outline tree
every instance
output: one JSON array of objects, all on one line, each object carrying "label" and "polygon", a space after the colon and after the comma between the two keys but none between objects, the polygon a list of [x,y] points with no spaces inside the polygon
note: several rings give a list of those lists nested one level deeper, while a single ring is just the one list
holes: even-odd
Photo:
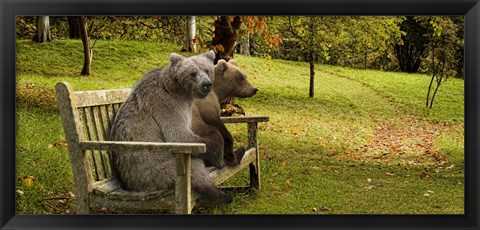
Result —
[{"label": "tree", "polygon": [[343,25],[346,30],[346,39],[338,45],[340,49],[335,51],[341,54],[340,56],[346,56],[347,58],[346,62],[352,67],[360,66],[365,69],[371,68],[373,66],[377,67],[382,64],[375,63],[385,58],[388,48],[400,38],[401,32],[398,23],[398,17],[368,16],[349,16],[344,19]]},{"label": "tree", "polygon": [[38,16],[37,19],[37,32],[35,35],[33,40],[38,43],[42,43],[44,42],[53,40],[50,30],[49,17],[50,16]]},{"label": "tree", "polygon": [[464,78],[464,17],[462,16],[453,16],[452,20],[457,30],[456,37],[457,35],[457,40],[455,43],[455,55],[454,59],[455,67],[456,74],[455,77],[460,78]]},{"label": "tree", "polygon": [[[432,108],[434,100],[440,86],[450,78],[455,76],[455,63],[450,60],[453,60],[457,51],[455,46],[458,40],[457,33],[458,29],[449,17],[436,16],[426,19],[433,28],[433,32],[431,35],[431,52],[432,58],[431,62],[432,68],[432,77],[428,88],[426,100],[426,108]],[[435,91],[431,95],[432,86],[435,81]]]},{"label": "tree", "polygon": [[69,37],[71,39],[79,39],[80,37],[80,29],[78,21],[76,17],[71,16],[67,16],[68,27]]},{"label": "tree", "polygon": [[212,39],[212,46],[216,53],[215,63],[217,63],[219,59],[224,59],[228,61],[229,59],[233,58],[234,51],[235,49],[235,45],[238,39],[238,34],[242,23],[241,16],[235,16],[233,17],[229,16],[219,16],[214,22],[214,35]]},{"label": "tree", "polygon": [[264,38],[268,45],[276,49],[283,40],[277,35],[271,36],[268,29],[265,16],[218,16],[214,22],[213,29],[214,27],[212,42],[212,48],[216,53],[215,63],[217,63],[219,59],[223,59],[228,60],[233,58],[236,44],[240,37],[240,30],[242,25],[246,25],[249,34],[260,34]]},{"label": "tree", "polygon": [[248,30],[245,35],[241,40],[240,46],[239,49],[239,53],[244,54],[242,55],[250,56],[250,36]]},{"label": "tree", "polygon": [[80,29],[80,36],[82,41],[84,54],[84,64],[81,73],[81,75],[90,75],[91,69],[91,65],[93,57],[93,49],[90,45],[90,31],[88,30],[87,19],[85,16],[81,16],[76,18]]},{"label": "tree", "polygon": [[428,27],[425,27],[425,23],[421,23],[423,18],[412,16],[406,16],[406,19],[402,21],[400,25],[400,29],[405,32],[401,37],[401,41],[394,45],[395,49],[395,53],[399,64],[400,70],[403,72],[413,73],[417,73],[423,60],[428,54],[427,48],[431,37],[427,35],[429,34]]},{"label": "tree", "polygon": [[309,97],[314,97],[315,64],[318,60],[320,55],[327,60],[329,59],[329,50],[334,44],[338,44],[338,38],[342,29],[340,25],[335,22],[340,22],[341,18],[333,17],[314,16],[302,17],[294,17],[288,16],[287,31],[292,36],[292,40],[300,46],[306,55],[306,60],[309,64],[310,74]]},{"label": "tree", "polygon": [[185,47],[185,51],[190,52],[196,52],[195,36],[196,28],[195,16],[187,16],[186,31],[187,31],[186,36]]}]

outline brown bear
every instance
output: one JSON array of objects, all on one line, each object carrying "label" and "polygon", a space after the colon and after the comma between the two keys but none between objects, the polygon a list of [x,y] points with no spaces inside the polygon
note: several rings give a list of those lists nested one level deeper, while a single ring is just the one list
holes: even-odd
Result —
[{"label": "brown bear", "polygon": [[[245,149],[240,147],[234,154],[233,145],[233,138],[220,118],[220,103],[230,97],[246,98],[255,95],[258,90],[248,81],[245,73],[237,67],[237,63],[233,58],[228,61],[220,60],[215,66],[215,75],[213,81],[213,91],[204,99],[195,99],[192,114],[192,128],[193,132],[200,136],[213,142],[219,143],[222,147],[223,151],[223,158],[226,165],[237,165],[243,156]],[[207,166],[212,165],[208,162],[206,162]]]},{"label": "brown bear", "polygon": [[[152,70],[136,83],[132,89],[131,93],[119,110],[112,125],[109,140],[116,141],[174,142],[201,143],[206,143],[208,153],[192,155],[191,170],[191,188],[204,198],[214,203],[225,202],[231,202],[231,197],[219,190],[210,178],[204,164],[204,159],[219,168],[224,167],[221,145],[212,141],[203,138],[193,133],[191,129],[192,117],[192,105],[195,98],[205,98],[212,90],[212,79],[214,75],[214,51],[186,58],[173,52],[170,56],[170,64],[165,67]],[[110,153],[113,168],[124,189],[136,191],[149,191],[169,189],[173,189],[175,184],[175,156],[170,153],[148,152],[127,152],[118,151]]]}]

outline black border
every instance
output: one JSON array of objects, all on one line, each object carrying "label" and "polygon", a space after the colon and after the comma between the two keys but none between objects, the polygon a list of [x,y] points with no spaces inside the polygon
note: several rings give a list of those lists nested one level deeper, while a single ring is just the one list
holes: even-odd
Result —
[{"label": "black border", "polygon": [[[0,216],[0,229],[51,229],[55,228],[66,229],[109,229],[116,228],[147,229],[178,229],[182,228],[205,229],[243,228],[250,229],[309,228],[314,229],[427,229],[479,229],[479,165],[479,98],[480,30],[480,0],[282,0],[278,1],[270,0],[204,0],[200,1],[190,0],[98,0],[0,0],[0,55],[0,87]],[[20,15],[288,15],[465,15],[465,137],[465,215],[280,215],[210,215],[206,216],[192,215],[105,215],[101,216],[59,215],[15,215],[15,53],[15,16]]]}]

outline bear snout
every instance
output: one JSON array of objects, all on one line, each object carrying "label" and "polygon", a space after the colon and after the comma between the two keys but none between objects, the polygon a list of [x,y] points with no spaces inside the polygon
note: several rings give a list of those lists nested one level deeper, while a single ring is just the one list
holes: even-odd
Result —
[{"label": "bear snout", "polygon": [[258,92],[258,89],[254,87],[251,91],[250,95],[247,96],[250,97],[254,95]]},{"label": "bear snout", "polygon": [[211,81],[202,81],[197,87],[196,97],[201,99],[206,97],[212,90],[213,89],[213,85]]},{"label": "bear snout", "polygon": [[202,87],[205,92],[210,92],[212,89],[212,83],[210,82],[206,82],[202,84]]}]

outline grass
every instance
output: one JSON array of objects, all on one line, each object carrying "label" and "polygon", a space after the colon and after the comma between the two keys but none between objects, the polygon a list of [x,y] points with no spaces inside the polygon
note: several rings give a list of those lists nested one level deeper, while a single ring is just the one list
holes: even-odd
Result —
[{"label": "grass", "polygon": [[[315,98],[308,98],[309,64],[235,55],[239,67],[247,73],[250,81],[260,90],[254,97],[235,101],[246,110],[247,115],[265,115],[270,117],[270,122],[259,125],[260,135],[262,189],[254,192],[232,193],[234,200],[233,204],[195,209],[196,213],[219,214],[441,214],[464,214],[464,208],[464,137],[464,80],[453,79],[441,85],[433,109],[425,109],[424,100],[430,77],[426,75],[351,69],[324,65],[316,65]],[[63,131],[56,105],[53,87],[57,81],[69,81],[76,90],[130,88],[147,70],[168,64],[168,54],[181,49],[173,45],[144,42],[106,41],[99,40],[95,45],[92,69],[93,75],[88,77],[79,76],[82,65],[81,41],[61,40],[49,43],[37,44],[26,41],[17,41],[17,189],[24,193],[17,201],[17,213],[73,213],[75,208],[72,199],[48,199],[54,197],[63,196],[74,189],[68,154],[63,145]],[[245,126],[230,124],[229,128],[235,137],[236,146],[245,145],[246,137]],[[247,183],[247,171],[231,179],[225,185],[243,185]]]}]

